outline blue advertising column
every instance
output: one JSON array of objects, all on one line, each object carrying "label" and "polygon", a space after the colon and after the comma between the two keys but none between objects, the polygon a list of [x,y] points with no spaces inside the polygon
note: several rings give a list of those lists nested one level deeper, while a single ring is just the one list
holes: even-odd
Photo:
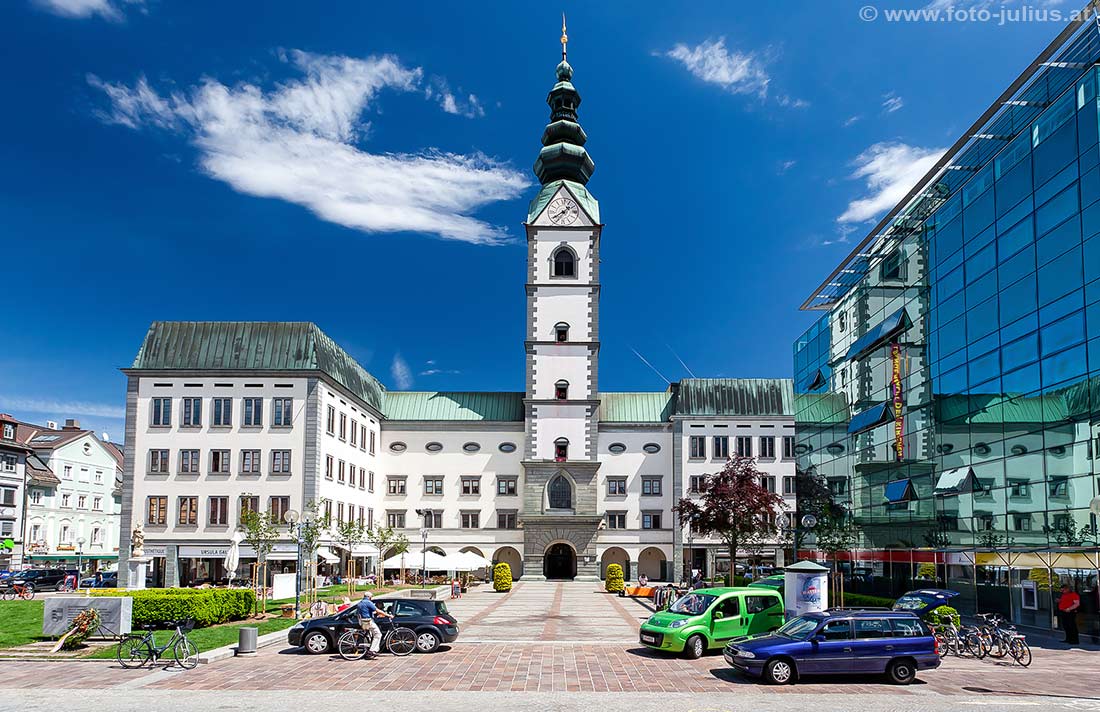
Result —
[{"label": "blue advertising column", "polygon": [[802,561],[785,568],[784,575],[784,606],[787,619],[807,613],[825,611],[828,607],[828,568],[809,561]]}]

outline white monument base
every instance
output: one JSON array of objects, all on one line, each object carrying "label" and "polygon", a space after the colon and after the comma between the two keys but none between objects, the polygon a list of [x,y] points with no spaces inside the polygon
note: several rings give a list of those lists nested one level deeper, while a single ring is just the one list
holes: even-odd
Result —
[{"label": "white monument base", "polygon": [[146,588],[146,575],[148,564],[152,559],[151,557],[139,557],[135,558],[130,558],[127,563],[127,569],[126,588],[132,590],[141,590]]}]

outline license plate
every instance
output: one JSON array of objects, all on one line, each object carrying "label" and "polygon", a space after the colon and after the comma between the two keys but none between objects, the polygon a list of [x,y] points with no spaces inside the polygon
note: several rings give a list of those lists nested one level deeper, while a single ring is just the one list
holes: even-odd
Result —
[{"label": "license plate", "polygon": [[658,643],[657,642],[657,638],[652,635],[643,633],[641,636],[642,643],[654,644]]}]

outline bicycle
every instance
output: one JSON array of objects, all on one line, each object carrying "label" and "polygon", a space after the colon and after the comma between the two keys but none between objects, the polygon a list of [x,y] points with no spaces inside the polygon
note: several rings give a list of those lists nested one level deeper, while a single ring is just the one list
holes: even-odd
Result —
[{"label": "bicycle", "polygon": [[934,628],[934,634],[939,644],[938,649],[941,659],[949,653],[959,656],[967,654],[979,659],[983,658],[987,651],[984,645],[979,629],[969,626],[958,626],[951,621]]},{"label": "bicycle", "polygon": [[144,635],[126,634],[119,643],[116,657],[121,666],[128,669],[140,668],[149,663],[155,663],[171,648],[174,663],[183,669],[188,670],[195,668],[198,663],[198,649],[185,635],[194,629],[194,620],[188,620],[171,623],[176,630],[164,646],[157,646],[153,633],[157,626],[149,625],[141,626],[146,631]]},{"label": "bicycle", "polygon": [[[346,630],[341,636],[337,645],[337,652],[345,660],[359,660],[365,658],[369,651],[373,640],[373,631],[357,627]],[[381,645],[385,647],[388,652],[399,657],[406,656],[412,653],[416,647],[416,633],[410,628],[394,624],[384,633]]]},{"label": "bicycle", "polygon": [[984,614],[980,613],[976,616],[986,623],[980,629],[982,642],[989,656],[997,658],[1003,658],[1007,655],[1023,667],[1029,666],[1032,661],[1032,654],[1024,636],[1012,625],[1004,626],[1005,620],[995,613]]},{"label": "bicycle", "polygon": [[27,584],[15,584],[4,590],[1,595],[3,600],[14,600],[17,598],[24,600],[32,600],[35,595],[35,591],[34,587]]}]

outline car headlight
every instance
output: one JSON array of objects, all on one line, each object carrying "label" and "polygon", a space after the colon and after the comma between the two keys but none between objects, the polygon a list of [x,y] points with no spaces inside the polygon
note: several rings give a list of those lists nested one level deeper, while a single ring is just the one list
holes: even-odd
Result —
[{"label": "car headlight", "polygon": [[688,622],[685,620],[675,620],[670,623],[668,627],[673,629],[683,627]]},{"label": "car headlight", "polygon": [[756,657],[755,654],[750,651],[742,650],[738,650],[734,656],[738,657],[751,659]]}]

